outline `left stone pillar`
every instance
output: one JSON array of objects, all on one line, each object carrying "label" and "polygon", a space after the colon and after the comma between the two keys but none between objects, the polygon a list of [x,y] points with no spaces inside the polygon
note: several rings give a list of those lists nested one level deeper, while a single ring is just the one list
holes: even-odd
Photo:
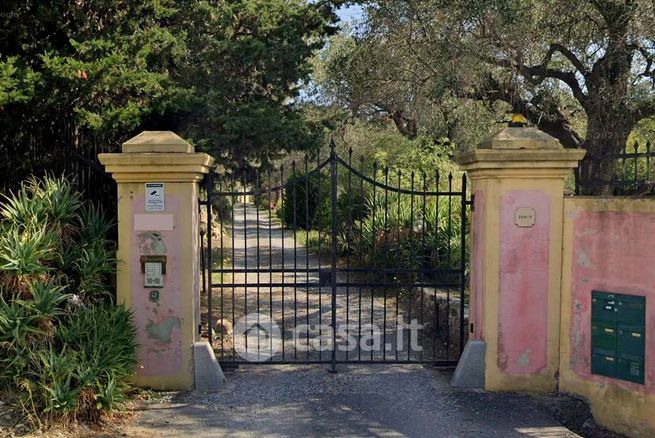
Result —
[{"label": "left stone pillar", "polygon": [[118,244],[117,301],[133,311],[137,330],[138,362],[133,383],[139,386],[163,390],[194,390],[194,343],[199,341],[199,225],[198,204],[199,184],[213,163],[213,158],[205,153],[194,153],[194,147],[171,131],[145,131],[123,144],[122,153],[100,154],[99,160],[116,181],[118,188]]}]

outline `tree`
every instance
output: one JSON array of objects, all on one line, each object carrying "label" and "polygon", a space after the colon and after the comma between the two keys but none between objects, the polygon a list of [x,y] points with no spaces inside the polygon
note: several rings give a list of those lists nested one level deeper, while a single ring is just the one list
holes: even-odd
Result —
[{"label": "tree", "polygon": [[428,73],[402,46],[403,42],[383,35],[367,34],[360,38],[347,30],[332,38],[324,50],[319,53],[315,60],[316,67],[313,76],[319,104],[325,107],[332,105],[346,109],[352,117],[373,123],[391,123],[402,135],[411,140],[427,135],[437,143],[449,142],[461,145],[475,144],[491,133],[498,108],[488,111],[480,102],[459,100],[452,94],[443,93],[437,98],[434,93],[434,81],[424,79]]},{"label": "tree", "polygon": [[314,51],[322,47],[327,37],[336,31],[336,19],[330,3],[295,0],[240,0],[232,2],[202,2],[194,8],[180,8],[180,27],[191,29],[186,40],[187,55],[177,68],[178,82],[186,89],[193,89],[194,93],[166,114],[172,125],[197,140],[200,147],[218,157],[221,162],[238,169],[257,167],[263,170],[286,151],[317,148],[322,139],[322,130],[307,121],[297,101],[302,84],[308,80],[311,69],[310,61]]},{"label": "tree", "polygon": [[295,102],[300,86],[310,73],[309,58],[336,29],[335,1],[271,0],[161,0],[153,1],[105,0],[62,1],[6,0],[0,18],[0,150],[5,156],[4,163],[18,162],[26,150],[26,144],[36,138],[41,147],[39,154],[57,154],[53,144],[58,141],[81,146],[84,138],[95,137],[99,143],[116,145],[143,129],[175,130],[193,142],[198,149],[210,152],[232,171],[245,172],[252,167],[264,167],[284,151],[314,147],[322,132],[306,121]]},{"label": "tree", "polygon": [[368,6],[366,23],[362,33],[355,37],[360,55],[377,57],[384,52],[385,60],[377,59],[375,65],[361,81],[404,83],[417,87],[431,99],[438,100],[444,95],[487,103],[505,102],[515,111],[520,111],[535,125],[559,139],[566,148],[584,148],[588,151],[580,170],[580,181],[584,194],[609,194],[613,192],[614,155],[624,147],[632,129],[641,120],[655,115],[655,17],[654,4],[646,0],[555,0],[518,2],[507,0],[466,1],[418,0],[380,0]]}]

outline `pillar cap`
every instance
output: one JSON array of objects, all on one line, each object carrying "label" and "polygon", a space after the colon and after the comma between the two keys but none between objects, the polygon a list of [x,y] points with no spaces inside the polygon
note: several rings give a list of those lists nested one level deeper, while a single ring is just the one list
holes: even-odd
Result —
[{"label": "pillar cap", "polygon": [[479,143],[478,149],[492,149],[497,150],[518,149],[539,150],[546,149],[550,150],[563,148],[559,141],[555,138],[544,132],[534,127],[507,127],[496,134]]},{"label": "pillar cap", "polygon": [[549,169],[557,174],[578,166],[578,162],[584,157],[586,151],[582,149],[565,149],[557,139],[536,128],[518,127],[507,127],[481,143],[476,149],[457,155],[456,160],[464,170],[487,175],[499,174],[512,173],[528,175],[532,172],[539,172],[538,169]]},{"label": "pillar cap", "polygon": [[123,143],[122,148],[122,153],[194,153],[194,147],[186,141],[173,132],[169,131],[144,131],[131,139]]}]

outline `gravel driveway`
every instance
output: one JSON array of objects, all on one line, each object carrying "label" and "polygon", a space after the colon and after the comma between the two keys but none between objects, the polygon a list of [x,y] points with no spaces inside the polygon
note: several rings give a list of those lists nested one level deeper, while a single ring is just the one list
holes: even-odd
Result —
[{"label": "gravel driveway", "polygon": [[163,401],[152,402],[144,407],[134,428],[126,433],[130,436],[207,437],[495,437],[531,437],[558,438],[578,436],[558,424],[539,403],[527,395],[486,393],[456,390],[449,387],[449,374],[415,365],[364,365],[350,366],[333,375],[320,366],[279,366],[257,365],[242,367],[228,374],[226,387],[216,394],[184,393],[168,395]]}]

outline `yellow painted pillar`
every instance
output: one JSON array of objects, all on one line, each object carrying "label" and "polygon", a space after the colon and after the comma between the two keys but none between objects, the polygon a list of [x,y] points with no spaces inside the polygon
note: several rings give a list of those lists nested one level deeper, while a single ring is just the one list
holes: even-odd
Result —
[{"label": "yellow painted pillar", "polygon": [[199,287],[198,282],[199,232],[198,201],[199,183],[212,166],[213,158],[204,153],[196,153],[191,145],[170,131],[145,131],[123,144],[122,153],[100,154],[99,159],[118,184],[118,253],[117,294],[118,302],[133,310],[137,331],[138,361],[134,383],[139,386],[165,390],[189,390],[194,388],[194,368],[193,345],[199,338]]},{"label": "yellow painted pillar", "polygon": [[[477,366],[483,376],[478,380],[487,390],[508,391],[552,391],[557,386],[560,310],[563,200],[564,181],[583,156],[585,151],[564,149],[556,139],[536,129],[518,126],[506,128],[471,151],[457,157],[461,167],[468,172],[474,202],[472,222],[470,339],[455,376],[460,379]],[[478,356],[466,351],[481,345]]]}]

